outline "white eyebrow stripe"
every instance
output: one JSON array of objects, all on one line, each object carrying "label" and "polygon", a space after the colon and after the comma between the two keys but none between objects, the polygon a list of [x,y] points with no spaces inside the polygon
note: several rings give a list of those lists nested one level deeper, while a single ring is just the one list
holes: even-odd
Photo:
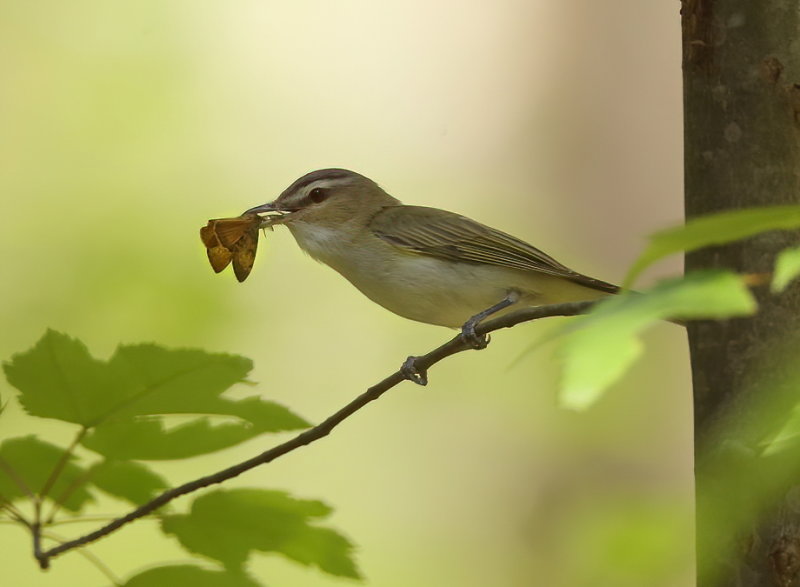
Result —
[{"label": "white eyebrow stripe", "polygon": [[310,198],[311,191],[315,189],[328,189],[333,187],[350,183],[351,178],[347,177],[340,177],[338,178],[322,178],[314,181],[302,187],[283,200],[285,204],[301,207],[306,207],[311,203]]},{"label": "white eyebrow stripe", "polygon": [[307,185],[303,191],[305,194],[310,193],[310,191],[316,188],[328,188],[344,184],[350,182],[350,178],[343,177],[345,178],[325,178],[317,180]]}]

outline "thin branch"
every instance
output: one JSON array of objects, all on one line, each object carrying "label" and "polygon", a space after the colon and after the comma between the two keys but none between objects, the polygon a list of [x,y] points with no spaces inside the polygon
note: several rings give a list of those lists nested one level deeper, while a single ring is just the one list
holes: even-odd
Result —
[{"label": "thin branch", "polygon": [[4,471],[15,485],[34,502],[36,501],[37,497],[35,493],[31,490],[22,478],[10,464],[0,456],[0,470]]},{"label": "thin branch", "polygon": [[[178,497],[230,479],[258,466],[268,463],[288,453],[325,437],[343,421],[368,404],[382,396],[385,392],[406,380],[403,374],[398,370],[376,384],[319,424],[276,446],[254,457],[210,475],[205,476],[168,490],[122,517],[116,519],[97,530],[43,552],[36,552],[35,556],[42,569],[47,569],[51,558],[73,549],[83,546],[110,534],[123,526],[156,510]],[[475,334],[482,335],[501,329],[512,327],[520,323],[553,316],[572,316],[585,313],[594,305],[594,301],[557,304],[522,309],[491,320],[487,320],[477,325]],[[447,357],[460,352],[473,349],[459,334],[446,343],[424,355],[416,358],[415,366],[422,375],[432,366]]]},{"label": "thin branch", "polygon": [[42,536],[41,531],[41,524],[37,521],[30,525],[30,530],[32,535],[32,539],[34,555],[37,560],[40,560],[43,555],[41,545],[41,540]]},{"label": "thin branch", "polygon": [[47,497],[63,471],[77,446],[88,432],[88,428],[84,426],[78,432],[70,445],[64,451],[60,458],[51,472],[39,493],[39,499]]},{"label": "thin branch", "polygon": [[61,493],[58,497],[53,500],[53,506],[51,511],[44,523],[45,527],[51,525],[55,517],[72,494],[77,490],[81,488],[95,475],[96,471],[90,468],[86,470],[83,474],[74,478]]},{"label": "thin branch", "polygon": [[[78,432],[70,445],[64,451],[40,490],[33,501],[34,505],[34,520],[36,527],[39,527],[42,521],[41,517],[43,500],[47,497],[50,492],[68,463],[75,449],[87,433],[89,429],[83,425]],[[51,519],[60,506],[58,502],[54,506],[54,510],[50,517]]]},{"label": "thin branch", "polygon": [[[119,515],[92,515],[90,516],[82,516],[78,517],[55,520],[47,522],[46,527],[52,527],[73,524],[83,524],[95,522],[109,522],[119,517]],[[155,513],[153,517],[157,516]]]},{"label": "thin branch", "polygon": [[16,507],[11,500],[1,493],[0,494],[0,510],[5,510],[10,511],[22,516],[21,511],[18,509]]},{"label": "thin branch", "polygon": [[8,503],[0,504],[0,510],[4,510],[11,519],[9,520],[0,520],[0,523],[21,524],[31,529],[32,525],[22,514],[21,512],[12,505]]}]

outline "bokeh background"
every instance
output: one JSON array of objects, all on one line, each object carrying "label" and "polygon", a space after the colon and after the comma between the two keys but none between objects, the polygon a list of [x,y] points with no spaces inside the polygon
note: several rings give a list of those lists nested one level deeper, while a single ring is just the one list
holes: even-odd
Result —
[{"label": "bokeh background", "polygon": [[[208,218],[236,215],[248,207],[271,200],[295,178],[318,167],[343,166],[370,176],[403,201],[455,210],[527,239],[575,269],[611,281],[620,280],[650,232],[682,220],[679,8],[677,3],[634,0],[462,0],[383,2],[140,0],[0,3],[0,194],[3,212],[0,358],[28,348],[50,327],[79,337],[103,358],[119,343],[148,342],[238,353],[254,359],[259,391],[317,422],[397,367],[407,355],[428,351],[453,335],[449,330],[402,320],[368,301],[338,275],[301,254],[286,230],[265,235],[253,274],[244,285],[210,271],[197,231]],[[558,361],[551,348],[543,347],[511,363],[549,327],[539,322],[497,334],[488,350],[455,356],[434,368],[428,388],[404,384],[351,419],[325,440],[234,481],[230,485],[281,488],[305,498],[321,498],[337,509],[331,523],[358,544],[357,556],[368,584],[379,587],[588,586],[684,586],[693,574],[690,387],[683,334],[674,326],[660,325],[647,334],[645,358],[601,402],[583,414],[557,407]],[[106,578],[75,553],[58,559],[46,575],[35,568],[26,534],[3,525],[0,536],[4,583],[17,586],[108,585]],[[148,565],[188,558],[146,520],[90,547],[120,578]],[[269,554],[252,558],[252,572],[270,586],[351,585]],[[280,437],[255,440],[238,449],[158,468],[175,483],[217,469],[275,443]],[[71,437],[68,426],[31,421],[12,402],[0,420],[0,437],[40,431],[55,442]],[[676,260],[651,271],[642,283],[681,271]],[[6,402],[14,391],[3,381],[0,394]],[[107,503],[108,514],[126,510],[121,504]],[[92,528],[70,525],[63,534]]]}]

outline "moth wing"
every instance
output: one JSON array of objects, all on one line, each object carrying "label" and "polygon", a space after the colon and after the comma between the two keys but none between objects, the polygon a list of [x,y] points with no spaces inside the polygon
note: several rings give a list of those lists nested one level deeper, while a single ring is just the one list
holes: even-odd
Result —
[{"label": "moth wing", "polygon": [[211,247],[207,249],[207,255],[210,263],[215,273],[219,273],[228,266],[232,259],[233,255],[231,251],[224,247],[219,246],[215,247]]},{"label": "moth wing", "polygon": [[209,220],[206,226],[201,227],[200,232],[200,236],[203,243],[208,249],[220,245],[219,239],[218,239],[215,228],[216,220]]},{"label": "moth wing", "polygon": [[253,267],[257,249],[258,241],[258,226],[254,223],[250,229],[243,234],[233,247],[232,258],[234,272],[238,281],[243,282],[249,275]]},{"label": "moth wing", "polygon": [[216,221],[215,230],[220,243],[227,248],[231,249],[249,232],[257,231],[262,220],[256,215],[246,215],[241,217],[226,219],[220,219]]}]

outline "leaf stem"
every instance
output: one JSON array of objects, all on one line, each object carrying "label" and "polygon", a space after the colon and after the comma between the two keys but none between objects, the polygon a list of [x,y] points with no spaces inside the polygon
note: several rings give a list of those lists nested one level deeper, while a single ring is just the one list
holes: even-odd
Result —
[{"label": "leaf stem", "polygon": [[21,491],[25,494],[35,503],[37,499],[36,495],[23,479],[10,464],[0,456],[0,467],[17,486]]},{"label": "leaf stem", "polygon": [[49,515],[44,523],[47,526],[51,525],[55,516],[63,506],[66,501],[74,492],[76,490],[88,482],[94,474],[94,470],[90,469],[83,474],[77,477],[71,481],[58,497],[53,500],[53,507]]},{"label": "leaf stem", "polygon": [[12,520],[0,520],[0,523],[4,523],[15,524],[19,523],[31,529],[31,523],[23,516],[21,512],[10,503],[8,502],[1,505],[0,508],[1,509],[5,510]]},{"label": "leaf stem", "polygon": [[78,432],[70,445],[66,448],[39,492],[39,500],[47,496],[57,481],[75,449],[84,437],[88,431],[88,427],[82,426]]},{"label": "leaf stem", "polygon": [[98,515],[94,516],[84,516],[73,518],[49,521],[47,523],[48,527],[82,523],[99,522],[107,522],[115,519],[120,516],[106,515]]},{"label": "leaf stem", "polygon": [[[41,512],[43,500],[50,492],[60,476],[72,455],[75,449],[88,431],[87,426],[82,426],[69,446],[64,451],[40,490],[38,494],[34,498],[34,523],[38,526],[41,522]],[[59,504],[57,504],[55,510],[57,511]],[[50,519],[55,514],[51,513]]]}]

